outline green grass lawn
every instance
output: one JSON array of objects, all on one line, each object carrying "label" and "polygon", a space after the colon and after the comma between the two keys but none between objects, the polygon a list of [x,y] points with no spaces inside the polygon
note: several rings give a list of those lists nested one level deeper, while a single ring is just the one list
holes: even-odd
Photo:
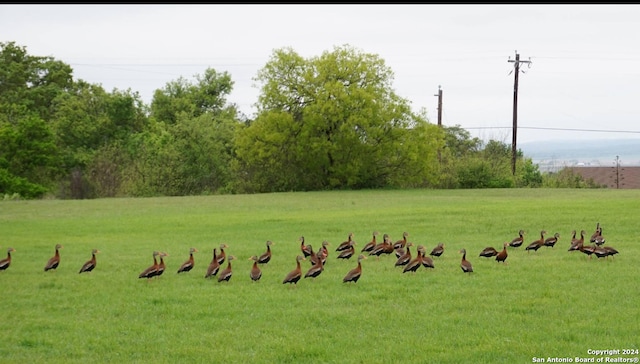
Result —
[{"label": "green grass lawn", "polygon": [[[14,247],[11,266],[0,274],[1,309],[0,358],[13,363],[149,362],[226,363],[528,363],[537,358],[601,358],[587,353],[591,349],[638,349],[640,345],[640,224],[640,190],[500,189],[492,190],[428,190],[323,192],[133,199],[0,201],[0,258],[5,258],[7,247]],[[335,248],[353,232],[358,253],[375,231],[388,234],[394,242],[408,232],[408,240],[430,251],[439,242],[446,244],[443,256],[434,259],[436,268],[403,274],[394,256],[370,256],[362,262],[363,274],[358,283],[341,283],[345,274],[357,265],[357,255],[349,260],[336,259]],[[324,239],[330,242],[324,273],[314,279],[302,278],[297,285],[281,284],[286,274],[295,268],[301,236],[317,250]],[[585,230],[587,242],[599,221],[608,244],[621,252],[612,258],[600,259],[568,250],[572,230]],[[233,275],[228,283],[204,278],[214,248],[227,243],[226,253],[238,259],[232,261]],[[525,242],[521,248],[509,248],[506,265],[477,255],[486,245],[501,250],[503,243],[517,236],[519,229],[525,230]],[[267,239],[272,241],[273,259],[263,269],[261,281],[250,280],[251,256],[265,252]],[[153,279],[138,279],[138,274],[153,263],[153,250],[168,252],[166,273]],[[555,247],[526,252],[524,248],[544,231],[561,234]],[[57,243],[62,244],[60,266],[54,271],[43,271]],[[99,249],[96,268],[91,273],[77,273],[94,248]],[[177,274],[178,267],[187,260],[191,246],[197,248],[193,271]],[[462,247],[475,272],[465,275],[460,268]],[[308,260],[302,262],[303,275],[311,266]]]}]

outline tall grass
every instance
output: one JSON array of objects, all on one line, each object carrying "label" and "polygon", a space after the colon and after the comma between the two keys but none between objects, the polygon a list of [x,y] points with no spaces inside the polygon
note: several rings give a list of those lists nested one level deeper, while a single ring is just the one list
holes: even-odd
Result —
[{"label": "tall grass", "polygon": [[[0,358],[15,363],[47,362],[60,363],[100,362],[359,363],[482,363],[530,363],[534,357],[590,357],[588,349],[639,348],[640,320],[637,307],[640,297],[640,229],[638,225],[640,190],[509,189],[505,190],[423,190],[291,193],[168,198],[79,200],[7,201],[0,203],[0,253],[10,246],[16,248],[10,268],[0,272],[0,288],[3,311],[0,335]],[[445,242],[445,253],[435,260],[436,269],[406,273],[394,266],[395,256],[370,257],[362,262],[363,276],[356,284],[342,283],[342,277],[357,264],[356,257],[349,260],[336,259],[335,247],[353,231],[358,252],[376,230],[398,241],[406,230],[413,245],[424,244],[429,252],[438,242]],[[317,250],[324,239],[331,243],[325,271],[316,279],[301,279],[297,285],[282,285],[282,278],[295,267],[301,236]],[[612,259],[599,259],[568,250],[571,230],[586,230],[588,239],[599,221],[608,244],[621,251]],[[229,283],[203,278],[214,248],[227,242],[234,273]],[[520,229],[526,230],[524,246],[510,249],[506,265],[477,255],[486,246],[502,247],[502,243],[515,237]],[[249,277],[250,257],[265,252],[267,239],[273,241],[271,262],[262,267],[263,279],[254,283]],[[151,264],[153,250],[166,251],[167,272],[155,279],[139,279],[137,275]],[[543,231],[562,234],[556,247],[527,252],[523,248]],[[62,244],[60,267],[55,271],[42,271],[57,242]],[[96,269],[90,273],[77,273],[94,248],[101,249]],[[196,247],[194,270],[177,275],[176,270],[188,257],[190,247]],[[475,271],[465,275],[459,267],[463,247]],[[312,265],[302,262],[303,274]]]}]

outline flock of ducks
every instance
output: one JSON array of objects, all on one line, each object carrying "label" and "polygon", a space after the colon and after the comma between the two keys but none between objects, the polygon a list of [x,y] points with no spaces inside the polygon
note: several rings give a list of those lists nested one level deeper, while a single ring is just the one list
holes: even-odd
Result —
[{"label": "flock of ducks", "polygon": [[[417,245],[415,257],[410,250],[415,245],[408,240],[409,233],[404,232],[401,240],[392,243],[388,234],[384,234],[381,242],[377,241],[378,232],[373,232],[372,240],[364,245],[357,258],[357,266],[347,272],[343,279],[343,283],[356,283],[362,275],[362,261],[369,256],[396,255],[395,267],[403,267],[402,273],[415,272],[421,267],[435,269],[433,257],[440,257],[444,252],[444,243],[439,243],[427,254],[424,245]],[[285,276],[281,283],[295,285],[303,278],[316,278],[322,273],[329,254],[329,242],[325,240],[316,252],[311,245],[305,243],[305,237],[300,237],[300,254],[296,256],[296,267]],[[577,232],[573,230],[569,251],[579,251],[591,257],[605,258],[620,253],[615,249],[605,244],[606,240],[602,234],[602,227],[597,223],[595,232],[590,236],[589,243],[585,245],[585,230],[581,230],[580,238],[576,238]],[[224,243],[213,249],[213,257],[207,268],[204,278],[209,279],[216,277],[218,282],[229,281],[233,274],[231,262],[237,258],[226,253],[228,245]],[[523,245],[525,232],[521,229],[516,238],[503,244],[502,250],[498,250],[491,246],[486,247],[480,253],[478,257],[493,258],[498,262],[505,263],[508,256],[507,247],[517,248]],[[253,262],[249,275],[252,281],[259,281],[263,275],[260,266],[269,263],[272,257],[271,247],[273,242],[267,240],[265,253],[249,257]],[[163,258],[168,256],[167,252],[153,251],[153,264],[141,272],[138,277],[149,279],[162,275],[167,268]],[[539,237],[524,248],[528,251],[536,251],[542,247],[555,247],[561,234],[557,233],[550,237],[545,237],[548,231],[542,230]],[[339,244],[336,250],[338,259],[350,259],[356,255],[354,234],[349,232],[347,240]],[[56,270],[59,265],[61,244],[56,244],[54,254],[46,263],[44,271]],[[195,265],[194,254],[199,251],[195,248],[190,248],[188,259],[177,270],[178,274],[191,271]],[[91,258],[81,266],[79,273],[92,272],[96,266],[96,255],[101,251],[93,248]],[[463,273],[473,273],[473,266],[467,259],[466,248],[459,251],[462,255],[460,266]],[[17,251],[9,246],[6,259],[0,260],[0,271],[5,270],[11,265],[11,253]],[[301,261],[310,260],[311,266],[303,275]],[[226,267],[221,268],[226,260]]]},{"label": "flock of ducks", "polygon": [[[585,245],[585,239],[586,231],[581,229],[580,238],[576,238],[577,231],[573,230],[569,248],[568,251],[579,251],[589,256],[595,255],[599,258],[605,258],[620,253],[616,249],[605,244],[606,240],[602,233],[602,228],[598,222],[596,228],[589,240],[590,245]],[[508,255],[506,248],[508,246],[517,248],[523,245],[524,239],[524,231],[520,229],[519,236],[510,241],[504,243],[502,251],[498,251],[493,247],[487,247],[481,251],[479,256],[488,258],[493,257],[498,261],[504,262]],[[560,234],[556,232],[553,236],[545,238],[547,230],[541,230],[540,237],[526,246],[525,250],[529,251],[531,250],[536,251],[542,247],[554,247],[559,240]]]}]

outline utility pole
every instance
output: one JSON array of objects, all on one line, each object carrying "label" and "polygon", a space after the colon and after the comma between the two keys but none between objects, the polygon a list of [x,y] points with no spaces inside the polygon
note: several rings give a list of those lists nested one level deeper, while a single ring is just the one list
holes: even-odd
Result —
[{"label": "utility pole", "polygon": [[512,174],[515,175],[516,162],[517,146],[517,109],[518,87],[518,78],[520,71],[520,63],[526,63],[530,65],[531,61],[520,61],[520,55],[516,52],[516,56],[515,61],[510,59],[509,58],[508,62],[513,63],[515,68],[514,75],[514,86],[513,109],[513,117],[512,140]]},{"label": "utility pole", "polygon": [[437,125],[440,127],[442,127],[442,92],[440,84],[438,87],[438,93],[439,94],[433,95],[438,97],[438,104],[437,111],[438,109]]},{"label": "utility pole", "polygon": [[[438,87],[438,93],[439,94],[433,95],[438,97],[438,108],[437,106],[438,113],[437,120],[437,124],[439,128],[442,128],[442,92],[440,84]],[[441,161],[441,151],[442,150],[438,149],[438,160]]]}]

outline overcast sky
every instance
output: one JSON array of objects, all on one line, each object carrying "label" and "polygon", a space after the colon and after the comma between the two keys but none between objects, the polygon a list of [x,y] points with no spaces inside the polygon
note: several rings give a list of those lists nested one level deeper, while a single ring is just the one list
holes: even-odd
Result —
[{"label": "overcast sky", "polygon": [[459,125],[484,140],[493,139],[511,143],[511,129],[513,121],[514,63],[516,53],[520,54],[521,66],[518,94],[518,143],[551,140],[570,143],[598,139],[633,138],[640,139],[640,5],[459,5],[0,5],[0,42],[16,42],[34,56],[50,56],[72,66],[75,78],[102,85],[109,92],[114,89],[138,91],[145,102],[150,103],[154,91],[181,77],[192,81],[208,68],[230,73],[235,86],[227,101],[238,104],[242,112],[252,118],[259,91],[251,80],[271,57],[274,50],[289,47],[305,58],[316,57],[339,46],[349,45],[367,53],[378,55],[395,74],[393,85],[396,94],[410,101],[414,111],[425,109],[431,122],[437,123],[438,86],[443,90],[443,125]]}]

